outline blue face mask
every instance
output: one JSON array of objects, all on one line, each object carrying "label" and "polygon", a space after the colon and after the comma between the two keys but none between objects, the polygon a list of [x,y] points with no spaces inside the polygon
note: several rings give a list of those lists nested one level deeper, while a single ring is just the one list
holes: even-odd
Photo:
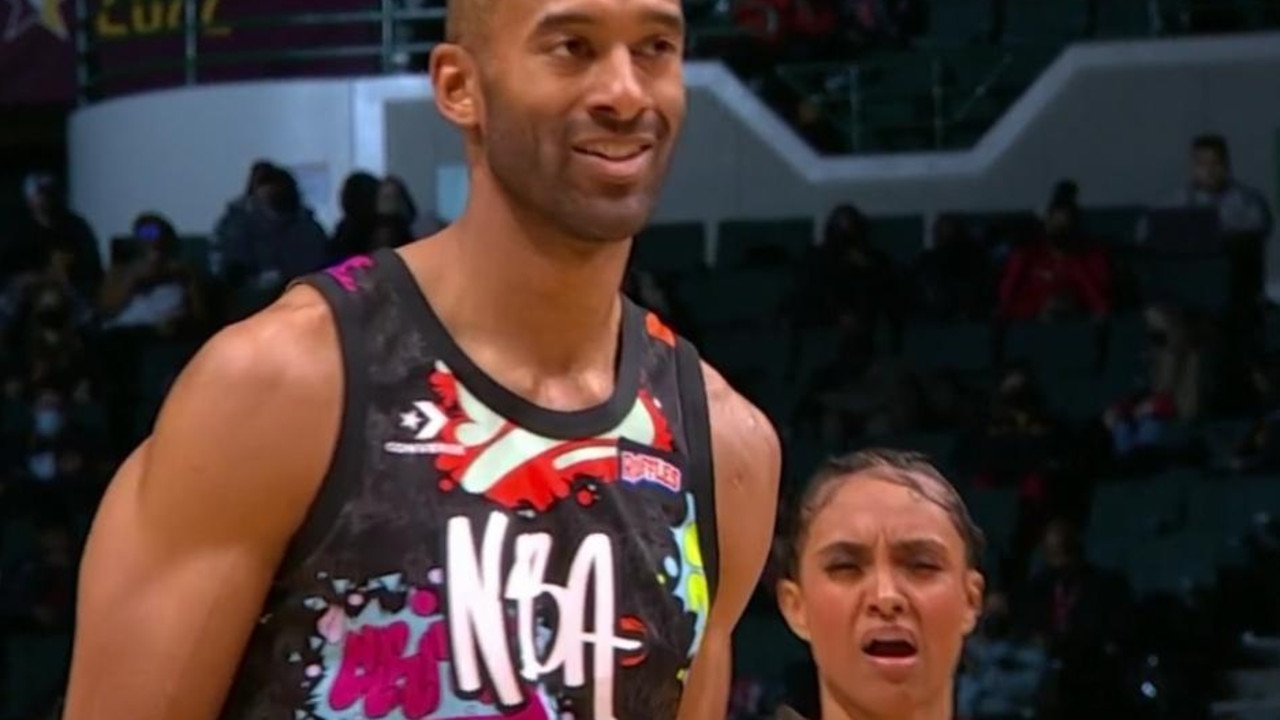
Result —
[{"label": "blue face mask", "polygon": [[54,451],[44,451],[29,457],[28,462],[28,470],[35,479],[41,482],[49,482],[57,475],[57,459]]},{"label": "blue face mask", "polygon": [[33,428],[37,436],[44,438],[51,438],[57,436],[61,431],[64,425],[64,421],[61,411],[54,409],[39,409],[34,414]]}]

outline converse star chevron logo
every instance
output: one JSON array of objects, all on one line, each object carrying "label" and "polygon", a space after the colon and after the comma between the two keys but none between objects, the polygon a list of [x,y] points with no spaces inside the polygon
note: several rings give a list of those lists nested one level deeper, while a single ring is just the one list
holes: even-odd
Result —
[{"label": "converse star chevron logo", "polygon": [[435,439],[448,422],[448,418],[438,406],[428,401],[418,401],[413,403],[414,410],[401,413],[401,427],[409,430],[416,431],[415,440],[422,441]]},{"label": "converse star chevron logo", "polygon": [[413,402],[410,409],[399,413],[398,429],[413,432],[412,442],[394,440],[385,442],[383,448],[385,452],[401,455],[461,455],[465,449],[457,443],[438,442],[437,440],[449,421],[448,417],[438,405],[430,401],[422,400]]}]

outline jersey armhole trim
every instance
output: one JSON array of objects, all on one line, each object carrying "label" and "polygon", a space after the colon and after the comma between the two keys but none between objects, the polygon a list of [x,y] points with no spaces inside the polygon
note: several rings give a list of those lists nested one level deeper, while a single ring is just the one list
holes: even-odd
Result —
[{"label": "jersey armhole trim", "polygon": [[319,274],[298,279],[294,284],[305,284],[317,290],[328,304],[333,315],[343,370],[342,409],[338,433],[326,472],[304,519],[290,543],[277,572],[277,579],[287,578],[297,572],[307,559],[323,547],[334,530],[349,494],[351,484],[357,482],[364,460],[363,433],[367,409],[367,392],[362,354],[364,346],[359,304],[328,275]]},{"label": "jersey armhole trim", "polygon": [[716,484],[708,403],[705,382],[697,349],[684,338],[678,338],[675,354],[678,392],[681,399],[682,419],[686,441],[690,475],[694,479],[690,490],[694,496],[699,543],[708,585],[709,597],[713,607],[719,581],[719,536],[717,528]]}]

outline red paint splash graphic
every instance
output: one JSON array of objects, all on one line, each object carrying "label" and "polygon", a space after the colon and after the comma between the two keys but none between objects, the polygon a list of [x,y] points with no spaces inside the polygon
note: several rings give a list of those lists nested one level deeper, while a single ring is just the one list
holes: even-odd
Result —
[{"label": "red paint splash graphic", "polygon": [[[584,477],[606,484],[617,483],[620,471],[617,453],[607,453],[605,457],[588,457],[570,462],[565,461],[581,450],[617,447],[617,439],[597,437],[562,441],[527,457],[492,483],[482,496],[510,510],[529,508],[544,513],[557,503],[575,495],[575,481]],[[445,475],[439,487],[446,491],[461,487],[464,475],[475,462],[511,433],[522,431],[509,421],[505,421],[487,442],[469,446],[458,440],[459,425],[473,422],[458,401],[459,388],[455,377],[447,371],[436,370],[428,377],[429,384],[437,398],[437,403],[450,419],[439,439],[463,448],[462,454],[437,456],[435,463],[437,469]],[[672,446],[672,435],[668,421],[650,394],[642,390],[637,398],[654,428],[653,448],[669,451]],[[588,490],[587,494],[577,493],[575,499],[584,507],[594,503],[596,495]]]}]

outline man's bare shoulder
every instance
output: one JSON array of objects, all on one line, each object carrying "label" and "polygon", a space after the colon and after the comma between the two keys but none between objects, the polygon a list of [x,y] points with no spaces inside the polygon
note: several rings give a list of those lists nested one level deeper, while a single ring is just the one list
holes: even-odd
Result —
[{"label": "man's bare shoulder", "polygon": [[264,483],[276,491],[292,485],[294,499],[306,503],[323,478],[337,440],[342,411],[343,369],[335,322],[325,300],[313,288],[297,287],[259,314],[223,329],[202,348],[179,377],[164,404],[146,448],[143,482],[150,487],[158,478],[178,492],[188,482],[213,482],[235,492],[262,491],[269,487],[240,487]]},{"label": "man's bare shoulder", "polygon": [[342,369],[335,322],[329,306],[317,291],[307,286],[297,286],[263,311],[221,330],[198,353],[187,370],[197,379],[232,384],[226,389],[247,394],[256,389],[269,388],[275,391],[306,392],[310,389],[329,390],[332,384],[340,380]]},{"label": "man's bare shoulder", "polygon": [[764,413],[733,388],[718,371],[704,361],[702,365],[707,397],[718,484],[726,482],[751,492],[765,492],[776,495],[781,467],[781,450],[778,436],[772,424]]}]

